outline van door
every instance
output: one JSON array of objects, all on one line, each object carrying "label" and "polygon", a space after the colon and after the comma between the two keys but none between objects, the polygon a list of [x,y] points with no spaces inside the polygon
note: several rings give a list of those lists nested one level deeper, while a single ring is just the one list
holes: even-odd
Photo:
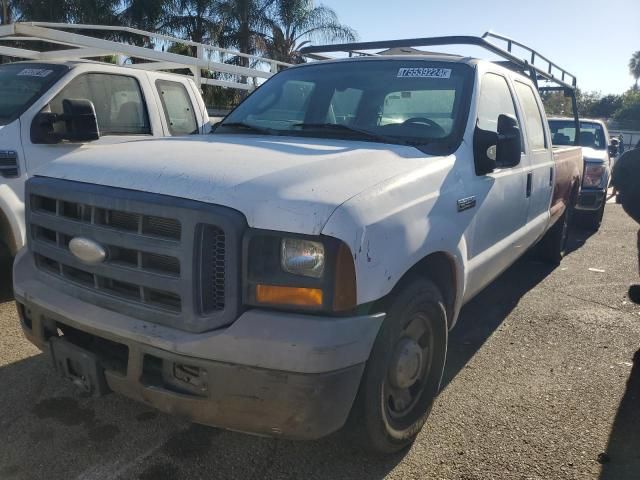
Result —
[{"label": "van door", "polygon": [[[526,225],[528,209],[526,175],[529,165],[523,149],[520,164],[510,167],[498,165],[494,172],[473,178],[470,190],[475,197],[477,211],[474,217],[468,246],[469,268],[469,283],[474,289],[465,292],[465,298],[470,298],[485,286],[510,265],[524,252],[523,233]],[[513,96],[506,77],[495,73],[487,73],[482,77],[478,103],[477,125],[480,129],[497,132],[498,117],[503,113],[518,118]]]},{"label": "van door", "polygon": [[[63,114],[62,101],[66,99],[88,99],[94,104],[101,138],[89,144],[94,145],[108,145],[152,136],[152,128],[149,118],[149,114],[139,79],[135,76],[99,72],[101,73],[82,73],[69,82],[65,87],[43,106],[42,105],[34,112],[29,121],[22,122],[22,135],[28,171],[32,172],[38,167],[77,149],[83,147],[82,143],[62,142],[54,145],[32,143],[30,132],[33,118],[37,112],[42,111]],[[65,128],[65,122],[56,122],[53,130],[63,133]]]},{"label": "van door", "polygon": [[529,200],[528,205],[526,243],[527,247],[536,242],[544,232],[549,221],[550,213],[550,206],[554,185],[555,164],[549,134],[545,126],[543,111],[538,96],[531,86],[516,79],[514,85],[517,98],[520,105],[526,131],[528,155],[530,167],[527,173],[527,193]]}]

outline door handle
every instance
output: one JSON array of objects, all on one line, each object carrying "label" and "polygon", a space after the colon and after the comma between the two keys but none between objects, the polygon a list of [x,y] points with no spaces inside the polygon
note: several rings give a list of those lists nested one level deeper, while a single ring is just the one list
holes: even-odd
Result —
[{"label": "door handle", "polygon": [[531,196],[532,190],[532,182],[533,172],[529,172],[527,175],[526,195],[527,199],[528,198]]}]

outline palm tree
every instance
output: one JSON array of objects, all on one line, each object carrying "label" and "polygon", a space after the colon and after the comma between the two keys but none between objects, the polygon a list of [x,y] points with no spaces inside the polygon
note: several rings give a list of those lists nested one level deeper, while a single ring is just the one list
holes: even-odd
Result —
[{"label": "palm tree", "polygon": [[631,74],[635,79],[635,90],[638,90],[638,83],[640,79],[640,51],[636,51],[632,56],[629,62],[629,70]]},{"label": "palm tree", "polygon": [[14,0],[9,2],[13,21],[45,21],[67,23],[84,23],[88,24],[97,23],[109,25],[117,19],[115,13],[121,0],[58,0],[54,1],[48,0]]},{"label": "palm tree", "polygon": [[268,31],[262,39],[261,46],[267,56],[273,59],[291,63],[300,63],[304,61],[303,57],[300,53],[300,49],[311,42],[330,43],[341,41],[354,41],[357,36],[354,30],[347,26],[340,23],[334,10],[322,5],[314,7],[313,2],[309,0],[276,0],[274,11],[270,22]]},{"label": "palm tree", "polygon": [[165,4],[162,8],[164,13],[159,29],[164,32],[199,43],[217,43],[217,39],[220,34],[221,28],[217,10],[219,3],[215,0],[163,0]]},{"label": "palm tree", "polygon": [[[219,43],[223,46],[237,47],[241,53],[254,54],[258,51],[258,45],[265,31],[270,25],[269,11],[276,0],[218,0],[216,10],[222,25],[222,29],[219,36]],[[236,62],[243,66],[249,66],[249,59],[240,56]]]}]

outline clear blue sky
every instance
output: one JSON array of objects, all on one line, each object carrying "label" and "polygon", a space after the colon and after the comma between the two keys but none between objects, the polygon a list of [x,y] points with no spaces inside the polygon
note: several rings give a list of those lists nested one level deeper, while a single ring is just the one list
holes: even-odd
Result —
[{"label": "clear blue sky", "polygon": [[[507,35],[528,45],[577,76],[579,87],[584,90],[606,93],[621,93],[633,85],[633,78],[628,71],[628,62],[633,52],[640,49],[640,0],[540,0],[534,1],[510,0],[316,0],[316,5],[321,3],[334,9],[342,22],[356,29],[362,41],[445,35],[479,35],[488,30]],[[488,57],[482,51],[468,48],[461,54]]]}]

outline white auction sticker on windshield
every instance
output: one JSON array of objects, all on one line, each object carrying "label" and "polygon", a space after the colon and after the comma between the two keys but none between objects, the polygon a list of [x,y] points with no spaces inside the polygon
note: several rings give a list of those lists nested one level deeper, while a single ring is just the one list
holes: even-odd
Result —
[{"label": "white auction sticker on windshield", "polygon": [[444,68],[422,67],[416,67],[412,68],[399,68],[397,76],[399,78],[428,78],[449,79],[451,75],[452,70]]},{"label": "white auction sticker on windshield", "polygon": [[21,76],[42,77],[46,77],[52,73],[53,73],[53,70],[41,69],[24,69],[18,73],[17,76]]}]

